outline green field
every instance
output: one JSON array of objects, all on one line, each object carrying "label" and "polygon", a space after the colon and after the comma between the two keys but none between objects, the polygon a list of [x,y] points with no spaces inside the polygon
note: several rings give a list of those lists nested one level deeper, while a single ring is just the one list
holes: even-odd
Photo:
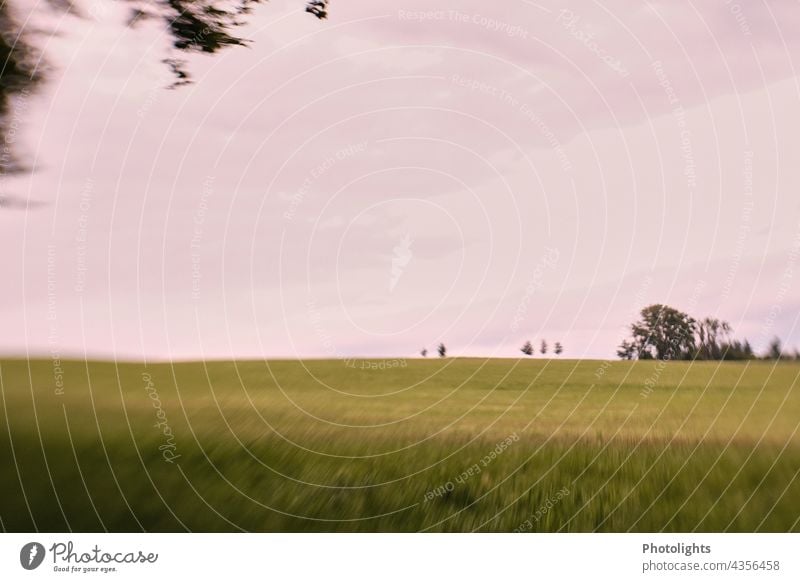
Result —
[{"label": "green field", "polygon": [[0,361],[0,524],[5,531],[514,531],[800,531],[800,366],[796,363],[689,363],[452,359],[426,359],[384,369],[351,368],[339,360],[154,364],[64,362],[58,370],[51,361]]}]

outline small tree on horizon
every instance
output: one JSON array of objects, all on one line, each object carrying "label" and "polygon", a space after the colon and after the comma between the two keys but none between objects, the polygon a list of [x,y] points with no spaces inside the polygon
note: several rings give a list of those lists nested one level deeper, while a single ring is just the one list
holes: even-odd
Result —
[{"label": "small tree on horizon", "polygon": [[554,352],[557,356],[561,354],[563,351],[563,347],[561,343],[557,341],[554,345]]},{"label": "small tree on horizon", "polygon": [[524,354],[528,356],[532,356],[534,352],[534,350],[533,346],[530,341],[526,341],[524,345],[520,348],[520,351]]},{"label": "small tree on horizon", "polygon": [[427,357],[428,351],[424,346],[420,352],[420,353],[423,358],[426,357]]},{"label": "small tree on horizon", "polygon": [[439,357],[443,358],[446,357],[447,350],[445,345],[443,344],[445,343],[440,343],[438,346],[437,350],[439,355]]},{"label": "small tree on horizon", "polygon": [[636,348],[633,343],[623,339],[617,351],[617,354],[620,359],[627,360],[633,360],[637,353]]},{"label": "small tree on horizon", "polygon": [[547,353],[548,347],[547,341],[543,339],[541,342],[540,347],[540,352],[543,356]]},{"label": "small tree on horizon", "polygon": [[779,360],[783,356],[782,349],[782,344],[781,340],[776,336],[770,343],[765,358],[773,360]]}]

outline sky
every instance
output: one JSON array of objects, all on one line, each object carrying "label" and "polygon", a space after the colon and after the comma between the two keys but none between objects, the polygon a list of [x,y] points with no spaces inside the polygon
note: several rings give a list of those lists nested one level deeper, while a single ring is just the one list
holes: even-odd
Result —
[{"label": "sky", "polygon": [[274,0],[256,9],[240,32],[252,44],[187,58],[194,84],[170,91],[169,41],[156,22],[125,29],[122,6],[83,2],[84,16],[57,14],[35,3],[20,14],[42,41],[48,79],[38,91],[13,103],[17,147],[33,161],[31,174],[3,177],[2,191],[25,205],[0,209],[3,281],[0,291],[0,352],[5,354],[147,359],[343,357],[406,358],[445,342],[451,355],[516,357],[524,340],[562,342],[566,358],[608,358],[643,305],[664,302],[694,315],[722,317],[759,350],[775,335],[790,348],[800,347],[800,120],[798,71],[800,13],[793,2],[512,2],[333,1],[327,22],[311,17],[297,0]]}]

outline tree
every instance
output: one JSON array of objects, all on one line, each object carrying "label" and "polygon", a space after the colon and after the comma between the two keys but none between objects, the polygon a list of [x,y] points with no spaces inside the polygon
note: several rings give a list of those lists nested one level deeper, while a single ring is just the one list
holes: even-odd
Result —
[{"label": "tree", "polygon": [[743,360],[752,359],[754,356],[752,348],[747,340],[743,342],[738,340],[731,340],[731,341],[720,344],[721,355],[720,359],[727,360]]},{"label": "tree", "polygon": [[622,341],[617,351],[617,354],[620,359],[627,360],[633,360],[637,355],[637,351],[633,343],[626,340]]},{"label": "tree", "polygon": [[671,307],[660,304],[654,304],[642,309],[640,313],[641,319],[631,325],[631,341],[622,343],[618,352],[625,359],[636,357],[640,359],[687,359],[695,352],[695,336],[696,322],[689,315]]},{"label": "tree", "polygon": [[554,351],[557,356],[561,354],[563,351],[563,347],[561,343],[557,341],[554,345]]},{"label": "tree", "polygon": [[[29,167],[17,155],[14,139],[9,135],[13,122],[12,99],[18,96],[25,97],[44,80],[43,67],[38,66],[40,60],[40,49],[33,44],[30,32],[31,26],[25,26],[14,17],[14,6],[10,6],[8,2],[1,2],[0,7],[0,57],[2,61],[0,72],[0,139],[3,143],[4,150],[0,166],[3,176],[26,171]],[[7,192],[1,192],[0,197],[0,209],[12,205],[12,199],[7,196]]]},{"label": "tree", "polygon": [[733,329],[729,323],[712,317],[708,317],[696,322],[697,348],[696,358],[701,359],[716,360],[723,359],[723,351],[725,346],[730,343],[728,338]]},{"label": "tree", "polygon": [[781,340],[776,336],[770,343],[766,354],[765,359],[777,360],[781,359],[782,355],[782,345]]},{"label": "tree", "polygon": [[526,341],[520,349],[521,352],[526,355],[529,356],[533,355],[534,351],[534,349],[530,341]]},{"label": "tree", "polygon": [[441,342],[438,346],[437,350],[439,355],[439,357],[443,358],[446,357],[447,350],[445,345]]},{"label": "tree", "polygon": [[422,357],[427,357],[428,351],[426,348],[422,348],[421,352],[420,353]]},{"label": "tree", "polygon": [[540,353],[544,356],[547,352],[548,346],[547,341],[543,339],[541,342],[540,347]]}]

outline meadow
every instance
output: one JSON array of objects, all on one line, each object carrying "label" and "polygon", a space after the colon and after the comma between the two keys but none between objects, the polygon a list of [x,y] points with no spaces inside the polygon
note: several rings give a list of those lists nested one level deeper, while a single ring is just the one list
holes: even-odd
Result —
[{"label": "meadow", "polygon": [[510,531],[583,532],[800,531],[800,364],[789,362],[611,362],[566,360],[429,358],[395,362],[322,360],[162,363],[152,364],[35,360],[0,360],[0,531]]}]

